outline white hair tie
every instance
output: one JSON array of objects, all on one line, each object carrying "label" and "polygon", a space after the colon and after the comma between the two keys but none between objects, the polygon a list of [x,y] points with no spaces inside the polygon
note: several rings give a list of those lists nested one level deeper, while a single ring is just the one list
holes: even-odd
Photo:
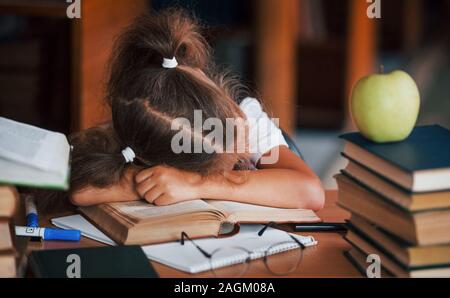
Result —
[{"label": "white hair tie", "polygon": [[123,151],[122,149],[122,155],[124,156],[125,162],[126,163],[132,163],[135,157],[136,156],[134,152],[130,147],[126,147]]},{"label": "white hair tie", "polygon": [[163,60],[162,67],[167,68],[174,68],[178,66],[178,63],[175,57],[171,58],[173,59],[163,58]]}]

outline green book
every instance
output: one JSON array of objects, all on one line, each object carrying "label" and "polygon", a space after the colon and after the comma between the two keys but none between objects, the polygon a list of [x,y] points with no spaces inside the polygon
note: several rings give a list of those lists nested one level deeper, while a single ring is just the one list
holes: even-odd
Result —
[{"label": "green book", "polygon": [[364,137],[359,133],[352,133],[341,136],[346,141],[346,145],[343,154],[351,160],[360,164],[409,192],[414,193],[420,193],[442,191],[450,190],[450,130],[438,125],[416,126],[410,136],[401,142],[379,143],[372,142]]},{"label": "green book", "polygon": [[29,261],[29,265],[34,276],[41,278],[72,278],[76,277],[83,278],[156,278],[158,276],[140,246],[109,246],[105,247],[49,250],[34,251],[30,254]]},{"label": "green book", "polygon": [[70,146],[65,135],[63,134],[43,129],[30,125],[14,121],[6,118],[0,117],[0,183],[45,188],[49,188],[67,190],[69,183],[69,166]]}]

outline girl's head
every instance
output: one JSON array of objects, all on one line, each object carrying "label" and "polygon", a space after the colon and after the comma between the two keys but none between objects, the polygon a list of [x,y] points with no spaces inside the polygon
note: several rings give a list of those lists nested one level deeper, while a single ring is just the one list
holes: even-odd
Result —
[{"label": "girl's head", "polygon": [[[211,61],[209,47],[202,35],[198,24],[183,11],[175,10],[167,10],[156,15],[140,17],[120,36],[116,43],[111,61],[110,76],[108,83],[108,101],[112,109],[114,127],[122,143],[132,148],[140,160],[148,164],[163,164],[201,173],[208,173],[230,169],[246,159],[246,152],[236,152],[220,153],[220,149],[230,149],[230,144],[246,148],[246,133],[235,133],[245,131],[243,126],[236,128],[233,138],[226,138],[226,127],[227,119],[246,118],[234,100],[243,96],[244,89],[237,81],[216,72]],[[223,125],[222,138],[226,144],[218,144],[208,135],[215,127],[201,131],[194,130],[194,113],[201,113],[202,123],[207,119],[215,119]],[[191,152],[174,152],[172,142],[181,131],[193,146]],[[210,145],[219,150],[194,152],[194,144],[199,143]],[[162,67],[164,58],[169,59],[175,58],[178,64],[176,67]],[[180,117],[191,123],[189,127],[176,125]]]}]

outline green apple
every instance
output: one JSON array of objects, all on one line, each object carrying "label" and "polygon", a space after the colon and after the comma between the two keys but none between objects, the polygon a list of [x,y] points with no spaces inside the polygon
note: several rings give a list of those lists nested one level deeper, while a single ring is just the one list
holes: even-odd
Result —
[{"label": "green apple", "polygon": [[358,81],[352,92],[351,103],[351,108],[352,116],[360,132],[367,138],[375,142],[392,142],[404,140],[409,136],[415,125],[419,113],[420,101],[420,97],[418,88],[414,80],[405,71],[394,71],[387,74],[376,74],[365,77]]}]

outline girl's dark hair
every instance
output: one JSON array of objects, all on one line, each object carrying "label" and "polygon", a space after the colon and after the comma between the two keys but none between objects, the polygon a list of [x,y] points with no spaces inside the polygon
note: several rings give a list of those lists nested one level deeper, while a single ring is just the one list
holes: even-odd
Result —
[{"label": "girl's dark hair", "polygon": [[[117,39],[110,63],[110,75],[107,86],[107,101],[111,105],[114,127],[123,144],[132,148],[142,162],[150,161],[155,164],[163,164],[204,174],[223,171],[234,165],[246,165],[248,161],[246,153],[219,153],[215,151],[209,154],[204,150],[200,153],[174,153],[171,147],[172,138],[180,131],[170,128],[176,118],[187,118],[190,123],[194,123],[194,110],[201,110],[203,119],[214,118],[219,119],[225,128],[227,119],[245,118],[235,99],[243,97],[247,90],[237,80],[216,70],[211,60],[210,48],[201,33],[199,24],[188,14],[182,10],[170,9],[154,15],[144,15],[135,20]],[[207,136],[210,131],[205,131],[199,134],[192,131],[186,131],[193,145],[197,141],[207,141]],[[168,69],[162,67],[163,58],[171,59],[174,56],[178,62],[177,68]],[[241,144],[247,139],[238,139],[236,135],[231,141],[226,137],[224,128],[223,136],[227,143]]]},{"label": "girl's dark hair", "polygon": [[102,188],[118,183],[122,176],[127,165],[121,152],[122,146],[117,136],[112,128],[111,123],[103,126],[95,127],[72,134],[68,137],[70,143],[73,148],[71,154],[71,159],[70,190],[67,192],[59,191],[35,190],[34,194],[37,198],[36,202],[40,210],[46,212],[58,211],[67,208],[71,206],[69,198],[74,193],[88,186],[92,186]]},{"label": "girl's dark hair", "polygon": [[76,191],[88,186],[92,186],[102,188],[118,183],[121,178],[125,168],[126,164],[122,151],[124,149],[110,123],[106,125],[87,129],[69,136],[69,142],[73,147],[71,157],[71,190]]},{"label": "girl's dark hair", "polygon": [[[119,182],[127,166],[137,167],[164,164],[181,169],[207,174],[214,172],[223,172],[234,167],[248,168],[248,158],[246,153],[220,153],[216,152],[186,153],[174,153],[171,146],[172,138],[181,131],[171,129],[174,120],[181,117],[194,122],[194,110],[201,110],[203,119],[217,117],[226,128],[227,119],[246,118],[235,101],[246,96],[246,89],[233,77],[222,74],[216,70],[211,60],[210,48],[201,34],[199,24],[184,11],[171,9],[152,15],[146,15],[139,18],[117,38],[110,63],[110,74],[107,85],[107,100],[112,110],[113,124],[88,129],[69,136],[69,142],[73,146],[71,166],[70,192],[37,191],[36,196],[39,209],[49,212],[70,206],[69,196],[87,186],[103,188]],[[127,146],[131,147],[137,156],[134,165],[126,164],[121,151]],[[224,129],[224,139],[228,143],[232,142],[236,146],[247,147],[246,132],[243,139],[238,139],[236,131],[232,140],[226,138]],[[186,131],[193,145],[196,139],[207,140],[209,131],[198,134],[194,131]],[[163,58],[176,58],[179,64],[176,68],[168,69],[162,67]],[[233,182],[240,183],[241,179],[224,174]]]}]

